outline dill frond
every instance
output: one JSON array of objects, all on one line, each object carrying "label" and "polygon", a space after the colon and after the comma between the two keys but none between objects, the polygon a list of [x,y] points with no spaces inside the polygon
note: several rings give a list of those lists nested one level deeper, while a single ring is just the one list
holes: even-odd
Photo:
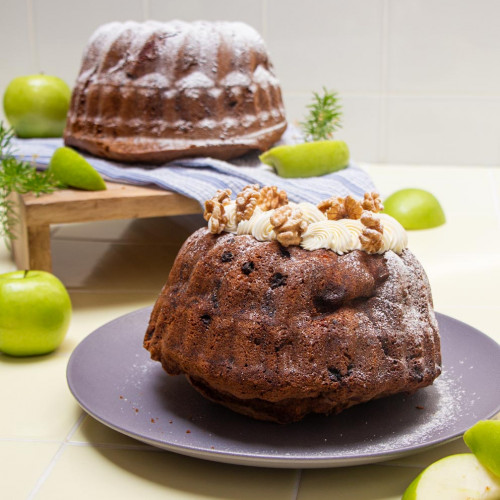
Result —
[{"label": "dill frond", "polygon": [[46,171],[42,172],[37,171],[35,165],[25,161],[17,159],[13,154],[12,145],[13,131],[6,128],[0,120],[0,237],[2,237],[7,241],[15,238],[13,228],[17,220],[14,203],[9,197],[11,193],[16,192],[21,194],[32,193],[38,196],[43,193],[50,193],[63,186],[51,174]]}]

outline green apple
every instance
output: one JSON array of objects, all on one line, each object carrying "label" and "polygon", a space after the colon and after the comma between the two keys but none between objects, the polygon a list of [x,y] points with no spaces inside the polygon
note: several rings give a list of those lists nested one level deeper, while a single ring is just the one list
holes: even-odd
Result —
[{"label": "green apple", "polygon": [[431,193],[422,189],[408,188],[397,191],[389,196],[384,202],[384,208],[383,212],[395,218],[406,230],[419,229],[425,229],[437,227],[445,223],[446,219],[444,212],[437,198]]},{"label": "green apple", "polygon": [[482,465],[491,471],[495,475],[500,477],[500,420],[487,420],[478,422],[464,433],[464,440],[466,444],[475,455]]},{"label": "green apple", "polygon": [[69,326],[71,315],[71,303],[69,295],[66,289],[59,279],[49,272],[31,270],[29,271],[15,271],[0,275],[0,351],[6,354],[14,356],[27,356],[43,354],[53,351],[60,345],[66,334]]},{"label": "green apple", "polygon": [[50,161],[48,170],[54,177],[65,185],[87,190],[107,190],[106,185],[102,177],[86,159],[78,153],[72,149],[67,147],[61,147],[55,151]]},{"label": "green apple", "polygon": [[346,168],[349,163],[350,153],[347,145],[344,141],[336,140],[323,140],[291,145],[284,145],[275,147],[265,152],[259,157],[262,162],[275,168],[278,174],[282,177],[291,178],[320,176]]},{"label": "green apple", "polygon": [[39,74],[37,75],[21,76],[13,79],[9,84],[4,95],[3,102],[5,115],[13,128],[17,136],[23,138],[48,137],[61,137],[64,129],[71,96],[71,90],[63,80],[55,76]]},{"label": "green apple", "polygon": [[500,500],[500,479],[492,474],[485,468],[481,464],[473,454],[467,453],[448,456],[435,462],[428,467],[412,482],[403,495],[402,500]]}]

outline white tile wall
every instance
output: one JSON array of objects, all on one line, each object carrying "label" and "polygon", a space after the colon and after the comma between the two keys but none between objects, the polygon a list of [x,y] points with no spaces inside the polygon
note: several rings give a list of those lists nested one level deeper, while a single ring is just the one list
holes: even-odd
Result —
[{"label": "white tile wall", "polygon": [[313,90],[318,91],[324,86],[339,91],[344,103],[344,127],[338,137],[346,139],[356,160],[366,162],[411,163],[470,165],[500,164],[500,2],[496,0],[133,0],[0,0],[0,94],[14,76],[41,71],[60,76],[72,85],[76,77],[85,43],[96,27],[111,20],[180,19],[241,20],[255,27],[265,38],[283,88],[288,117],[292,121],[302,120]]}]

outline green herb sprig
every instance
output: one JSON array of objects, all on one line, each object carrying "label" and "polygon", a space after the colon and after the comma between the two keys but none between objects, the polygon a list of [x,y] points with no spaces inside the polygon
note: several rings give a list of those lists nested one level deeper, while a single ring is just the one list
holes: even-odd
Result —
[{"label": "green herb sprig", "polygon": [[12,129],[7,129],[0,120],[0,237],[4,238],[7,242],[16,237],[13,229],[18,219],[15,210],[15,204],[9,197],[11,193],[15,192],[21,194],[32,193],[38,196],[43,193],[50,193],[64,186],[46,171],[37,171],[34,164],[16,158],[13,153],[12,142],[14,135]]},{"label": "green herb sprig", "polygon": [[323,86],[323,96],[315,92],[313,94],[314,98],[312,103],[307,106],[309,113],[305,121],[300,124],[305,135],[305,141],[315,141],[332,139],[333,133],[341,127],[341,122],[342,112],[337,92],[329,91]]}]

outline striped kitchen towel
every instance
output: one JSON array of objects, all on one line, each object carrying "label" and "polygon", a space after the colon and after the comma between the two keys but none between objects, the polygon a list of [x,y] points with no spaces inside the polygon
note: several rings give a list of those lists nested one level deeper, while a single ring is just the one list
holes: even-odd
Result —
[{"label": "striped kitchen towel", "polygon": [[[194,158],[177,160],[155,168],[148,166],[122,164],[83,154],[86,158],[107,180],[142,185],[153,184],[195,199],[203,206],[205,200],[210,199],[218,189],[230,188],[236,194],[247,184],[274,185],[286,191],[290,200],[296,202],[307,201],[317,203],[332,196],[346,196],[350,194],[358,198],[368,191],[374,191],[375,187],[369,175],[359,167],[352,163],[346,168],[337,172],[318,177],[290,179],[283,178],[274,173],[272,168],[259,162],[257,154],[250,154],[230,162],[209,158]],[[63,145],[62,139],[14,139],[13,144],[13,152],[15,156],[29,160],[33,159],[41,169],[47,166],[54,151]],[[296,132],[289,127],[279,144],[288,144],[301,141]]]}]

